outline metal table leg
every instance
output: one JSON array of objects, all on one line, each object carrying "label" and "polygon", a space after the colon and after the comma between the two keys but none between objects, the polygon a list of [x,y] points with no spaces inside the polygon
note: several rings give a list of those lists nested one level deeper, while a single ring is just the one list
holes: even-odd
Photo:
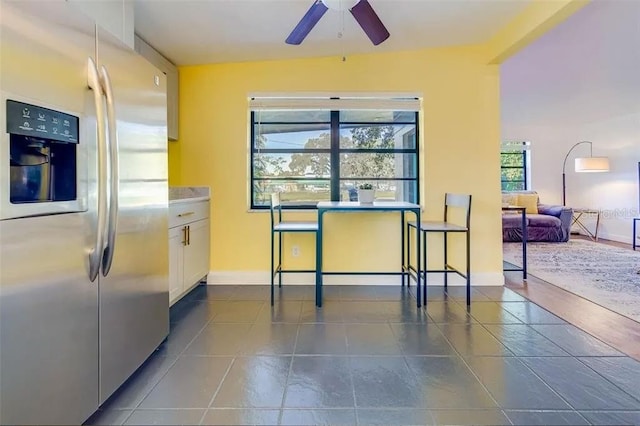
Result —
[{"label": "metal table leg", "polygon": [[322,284],[323,279],[322,272],[322,265],[323,229],[323,218],[324,210],[318,208],[318,231],[316,237],[316,306],[321,308],[323,295],[322,292]]},{"label": "metal table leg", "polygon": [[526,224],[526,211],[524,208],[522,211],[522,241],[523,249],[522,247],[523,255],[523,279],[527,280],[527,248],[528,232]]}]

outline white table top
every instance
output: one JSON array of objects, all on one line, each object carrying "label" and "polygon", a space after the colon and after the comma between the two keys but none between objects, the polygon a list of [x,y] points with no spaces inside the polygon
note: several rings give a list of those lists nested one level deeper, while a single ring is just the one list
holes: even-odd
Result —
[{"label": "white table top", "polygon": [[420,205],[413,203],[394,201],[376,201],[372,203],[362,203],[354,201],[322,201],[317,204],[317,209],[346,210],[405,210],[420,209]]}]

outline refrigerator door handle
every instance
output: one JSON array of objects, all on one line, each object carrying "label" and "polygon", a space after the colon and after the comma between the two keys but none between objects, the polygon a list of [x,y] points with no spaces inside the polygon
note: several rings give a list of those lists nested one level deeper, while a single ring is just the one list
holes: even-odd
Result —
[{"label": "refrigerator door handle", "polygon": [[108,143],[110,170],[110,196],[107,231],[107,241],[102,260],[102,273],[105,278],[108,274],[112,265],[115,247],[115,239],[117,228],[117,224],[119,205],[118,201],[119,193],[119,167],[118,144],[117,127],[113,92],[109,74],[105,66],[102,66],[100,72],[100,81],[106,97],[107,111]]},{"label": "refrigerator door handle", "polygon": [[96,238],[94,246],[89,250],[89,277],[91,282],[95,281],[99,273],[104,245],[107,222],[107,148],[106,144],[105,115],[103,99],[103,92],[100,83],[97,67],[93,59],[89,56],[88,61],[88,86],[94,93],[94,100],[96,112],[97,130],[98,183],[98,192],[97,197],[98,205]]}]

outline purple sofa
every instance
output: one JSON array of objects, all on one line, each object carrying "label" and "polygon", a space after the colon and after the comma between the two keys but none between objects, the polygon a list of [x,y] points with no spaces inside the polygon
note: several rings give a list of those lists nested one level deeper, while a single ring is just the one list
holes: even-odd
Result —
[{"label": "purple sofa", "polygon": [[[569,207],[554,205],[537,204],[539,214],[526,214],[527,230],[528,236],[527,241],[540,242],[565,242],[569,240],[572,215],[572,209]],[[503,241],[508,242],[517,242],[522,241],[522,218],[520,214],[503,214],[502,219]]]}]

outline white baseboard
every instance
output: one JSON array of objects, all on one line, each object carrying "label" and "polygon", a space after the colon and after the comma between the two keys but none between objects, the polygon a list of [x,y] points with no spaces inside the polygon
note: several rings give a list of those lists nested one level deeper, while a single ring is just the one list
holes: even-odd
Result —
[{"label": "white baseboard", "polygon": [[[270,274],[265,271],[210,271],[207,277],[207,285],[270,285]],[[387,285],[400,284],[400,276],[388,275],[326,275],[323,279],[324,285]],[[476,273],[471,275],[471,286],[504,286],[504,274],[499,273]],[[300,273],[288,274],[284,273],[283,278],[283,284],[290,285],[315,285],[315,275],[311,273]],[[429,285],[443,285],[444,281],[443,274],[428,274],[427,281]],[[449,274],[448,284],[454,286],[462,286],[466,284],[465,280],[456,274]]]},{"label": "white baseboard", "polygon": [[[630,234],[628,235],[615,234],[604,232],[599,232],[598,237],[599,241],[601,239],[618,242],[625,244],[632,244],[632,239]],[[579,230],[576,234],[587,237],[589,236],[582,230]]]},{"label": "white baseboard", "polygon": [[600,232],[598,236],[599,240],[600,238],[608,240],[622,243],[627,244],[632,244],[632,237],[629,232],[629,235],[612,234],[605,232]]}]

